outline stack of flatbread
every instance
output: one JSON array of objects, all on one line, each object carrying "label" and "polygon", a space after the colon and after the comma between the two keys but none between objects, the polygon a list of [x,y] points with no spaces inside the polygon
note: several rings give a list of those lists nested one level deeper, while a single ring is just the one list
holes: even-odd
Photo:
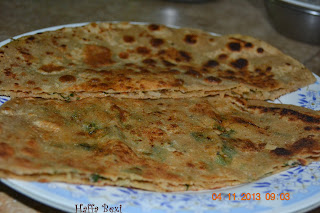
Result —
[{"label": "stack of flatbread", "polygon": [[315,78],[302,64],[266,43],[251,37],[239,35],[215,36],[199,30],[170,28],[160,25],[136,25],[125,23],[94,23],[80,27],[67,28],[19,38],[0,48],[0,94],[13,97],[0,108],[0,177],[48,182],[55,181],[83,184],[124,186],[155,191],[177,191],[210,189],[250,182],[297,165],[304,165],[320,159],[320,113],[300,107],[266,102],[314,82]]}]

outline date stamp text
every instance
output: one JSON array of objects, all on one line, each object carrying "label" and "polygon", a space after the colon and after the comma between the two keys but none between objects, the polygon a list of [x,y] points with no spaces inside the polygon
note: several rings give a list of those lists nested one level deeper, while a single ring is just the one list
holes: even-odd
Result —
[{"label": "date stamp text", "polygon": [[264,194],[260,193],[241,193],[240,195],[236,195],[236,193],[213,193],[212,196],[212,200],[222,200],[237,201],[256,200],[268,200],[266,201],[273,200],[290,200],[290,193],[279,193],[281,194],[273,193],[268,193]]}]

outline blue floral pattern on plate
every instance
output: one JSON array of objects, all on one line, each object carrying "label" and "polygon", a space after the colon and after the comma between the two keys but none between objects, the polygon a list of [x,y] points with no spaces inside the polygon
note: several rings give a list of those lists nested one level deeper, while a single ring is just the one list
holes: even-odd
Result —
[{"label": "blue floral pattern on plate", "polygon": [[316,110],[314,109],[320,108],[320,91],[307,91],[307,93],[305,94],[297,94],[300,96],[299,103],[300,106],[312,109]]},{"label": "blue floral pattern on plate", "polygon": [[[100,187],[59,183],[42,183],[21,181],[10,179],[1,181],[13,188],[39,201],[59,209],[70,212],[75,212],[75,205],[84,204],[94,204],[99,207],[99,212],[103,212],[102,204],[106,204],[110,206],[122,206],[122,212],[207,212],[211,211],[224,212],[276,212],[290,212],[302,210],[306,210],[312,206],[320,204],[320,162],[314,162],[307,166],[299,166],[252,183],[230,188],[225,188],[217,190],[194,192],[168,193],[160,193],[112,186]],[[316,76],[318,82],[281,97],[274,103],[292,104],[316,110],[320,110],[320,78]],[[260,193],[260,200],[241,200],[241,193],[250,193],[251,195]],[[63,26],[58,26],[24,34],[29,35],[39,32],[58,29]],[[281,200],[279,196],[282,193],[290,193],[290,200]],[[272,200],[266,200],[267,193],[274,193],[278,199]],[[212,193],[221,194],[222,200],[212,200]],[[9,100],[9,97],[0,97],[0,105]],[[8,42],[8,40],[0,43],[0,46]],[[82,24],[69,25],[70,26],[81,26]],[[229,196],[237,198],[229,200]]]}]

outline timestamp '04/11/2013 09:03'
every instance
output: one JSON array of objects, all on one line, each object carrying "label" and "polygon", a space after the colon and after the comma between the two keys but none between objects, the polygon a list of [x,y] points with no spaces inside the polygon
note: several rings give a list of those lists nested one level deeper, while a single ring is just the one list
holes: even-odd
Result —
[{"label": "timestamp '04/11/2013 09:03'", "polygon": [[264,199],[269,201],[270,200],[281,200],[285,201],[286,200],[290,200],[290,193],[282,193],[278,194],[274,193],[268,193],[264,194],[258,193],[242,193],[238,195],[235,194],[237,193],[213,193],[212,196],[212,200],[216,201],[217,199],[219,201],[223,200],[238,201],[255,200],[259,200]]}]

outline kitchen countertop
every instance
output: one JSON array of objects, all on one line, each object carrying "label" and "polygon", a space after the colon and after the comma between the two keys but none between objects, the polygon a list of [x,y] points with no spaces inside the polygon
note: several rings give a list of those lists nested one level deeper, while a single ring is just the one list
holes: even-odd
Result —
[{"label": "kitchen countertop", "polygon": [[[253,36],[266,41],[281,50],[285,53],[297,59],[313,72],[320,75],[320,46],[313,45],[300,42],[290,39],[278,33],[271,25],[268,20],[264,7],[263,0],[211,0],[200,3],[180,3],[162,0],[100,0],[88,1],[80,0],[74,1],[54,0],[56,1],[6,0],[0,1],[0,41],[4,40],[16,35],[35,30],[52,26],[93,21],[128,21],[147,22],[172,25],[195,28],[220,34],[231,34],[238,33]],[[50,207],[46,206],[19,193],[0,183],[0,212],[60,212]],[[316,208],[312,213],[320,212],[320,208]]]}]

